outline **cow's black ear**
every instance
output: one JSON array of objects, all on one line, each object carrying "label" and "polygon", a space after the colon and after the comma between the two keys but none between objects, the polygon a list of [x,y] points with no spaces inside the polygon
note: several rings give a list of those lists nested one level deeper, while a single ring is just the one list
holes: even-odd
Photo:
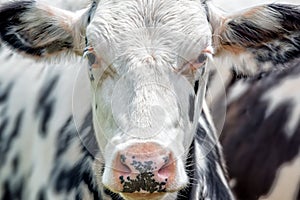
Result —
[{"label": "cow's black ear", "polygon": [[1,17],[0,26],[0,36],[3,41],[8,44],[12,46],[12,47],[21,51],[28,51],[28,52],[33,54],[40,55],[42,50],[43,49],[37,48],[32,48],[30,44],[30,41],[27,41],[26,37],[22,36],[20,37],[21,32],[22,30],[19,31],[20,35],[16,32],[18,28],[17,29],[17,25],[19,25],[20,29],[23,24],[21,21],[22,15],[23,13],[30,12],[30,9],[34,6],[35,2],[31,1],[19,1],[21,2],[9,3],[5,4],[1,6],[0,11],[0,19]]},{"label": "cow's black ear", "polygon": [[263,6],[254,8],[242,14],[242,15],[227,19],[224,25],[225,29],[221,34],[222,39],[220,44],[224,47],[229,46],[238,46],[242,48],[246,48],[256,50],[260,50],[256,56],[258,60],[263,62],[268,61],[273,62],[273,64],[284,63],[299,56],[300,52],[300,7],[291,5],[270,4],[270,5]]},{"label": "cow's black ear", "polygon": [[12,2],[0,5],[0,37],[7,45],[18,51],[32,56],[45,57],[64,51],[69,50],[73,51],[79,48],[81,40],[78,40],[77,35],[84,34],[77,30],[84,30],[80,27],[75,27],[81,23],[76,24],[74,18],[76,14],[68,11],[63,10],[34,1],[19,1],[17,2]]},{"label": "cow's black ear", "polygon": [[244,74],[255,74],[285,67],[286,63],[292,61],[300,57],[300,6],[296,5],[278,4],[267,4],[269,5],[258,6],[230,16],[224,16],[217,24],[214,24],[214,40],[216,55],[216,57],[220,57],[225,56],[236,62],[229,65],[235,66],[237,71],[239,71]]}]

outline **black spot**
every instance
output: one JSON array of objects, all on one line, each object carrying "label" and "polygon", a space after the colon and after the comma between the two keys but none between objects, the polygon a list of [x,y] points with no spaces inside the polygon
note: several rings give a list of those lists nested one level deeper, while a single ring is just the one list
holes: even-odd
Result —
[{"label": "black spot", "polygon": [[[13,130],[9,133],[7,138],[5,138],[5,140],[0,141],[1,142],[0,149],[0,157],[1,163],[0,161],[0,166],[4,164],[5,162],[6,157],[8,153],[9,149],[11,149],[11,146],[15,138],[19,135],[21,126],[22,126],[22,123],[24,111],[20,111],[15,120],[15,122]],[[2,124],[1,125],[2,127]],[[6,124],[5,125],[6,127]]]},{"label": "black spot", "polygon": [[57,135],[57,143],[56,158],[60,157],[69,147],[70,144],[73,138],[76,137],[76,132],[74,129],[73,119],[71,115],[66,121],[62,127]]},{"label": "black spot", "polygon": [[41,91],[38,98],[38,104],[37,111],[40,105],[41,107],[44,105],[44,103],[45,105],[48,99],[55,87],[58,81],[58,76],[57,76],[55,77],[47,84],[45,86]]},{"label": "black spot", "polygon": [[47,200],[46,193],[45,189],[43,188],[41,189],[40,189],[37,195],[37,199],[40,200]]},{"label": "black spot", "polygon": [[[6,88],[2,88],[0,87],[0,99],[0,103],[2,103],[6,102],[12,89],[13,85],[13,83],[11,83],[7,85]],[[1,86],[3,85],[0,85]]]},{"label": "black spot", "polygon": [[210,10],[209,12],[210,8],[209,10],[207,3],[208,0],[201,0],[201,2],[205,10],[205,11],[207,17],[207,21],[210,22]]},{"label": "black spot", "polygon": [[195,94],[197,94],[199,86],[199,80],[197,80],[196,82],[195,80],[194,90]]},{"label": "black spot", "polygon": [[194,95],[189,95],[189,118],[190,122],[193,122],[194,121],[194,117],[195,103],[195,99]]},{"label": "black spot", "polygon": [[3,193],[2,200],[15,200],[23,199],[22,197],[23,193],[24,183],[24,178],[13,184],[9,180],[5,181],[4,180],[3,187]]},{"label": "black spot", "polygon": [[75,200],[82,200],[83,198],[80,191],[77,191],[76,195],[75,196]]},{"label": "black spot", "polygon": [[[92,155],[97,155],[99,152],[100,151],[98,146],[97,141],[95,137],[95,134],[92,121],[93,115],[91,110],[90,110],[85,117],[82,125],[80,128],[79,132],[81,140],[84,145],[83,147],[86,152],[86,150],[84,146],[87,146],[88,148],[88,152]],[[92,159],[95,159],[93,158],[95,157],[91,156]],[[85,135],[84,135],[81,133],[85,133]]]},{"label": "black spot", "polygon": [[101,170],[101,175],[103,176],[105,168],[104,165]]},{"label": "black spot", "polygon": [[0,142],[3,141],[4,141],[4,136],[5,130],[7,126],[9,121],[8,118],[4,118],[1,120],[0,127]]},{"label": "black spot", "polygon": [[248,77],[248,76],[238,72],[234,69],[237,67],[233,66],[232,65],[231,71],[232,77],[230,81],[227,86],[227,88],[228,88],[238,81],[239,80],[243,79],[247,79]]},{"label": "black spot", "polygon": [[40,129],[39,133],[40,133],[42,137],[45,137],[47,135],[48,129],[48,125],[49,121],[52,116],[53,112],[53,109],[55,101],[54,99],[50,98],[56,85],[58,81],[58,77],[56,76],[43,88],[42,89],[39,95],[35,112],[36,113],[36,117],[40,119],[41,121],[40,126],[39,130]]},{"label": "black spot", "polygon": [[17,156],[19,155],[15,156],[12,162],[12,168],[14,173],[17,173],[19,168],[19,156]]},{"label": "black spot", "polygon": [[44,111],[41,117],[42,117],[41,120],[40,132],[42,136],[46,136],[48,129],[48,123],[50,118],[51,118],[53,110],[54,102],[55,101],[50,101],[50,102],[44,105]]},{"label": "black spot", "polygon": [[93,1],[88,13],[88,18],[87,23],[90,24],[92,16],[95,11],[97,7],[97,2],[95,1]]},{"label": "black spot", "polygon": [[123,176],[120,176],[119,178],[121,182],[122,185],[125,181]]},{"label": "black spot", "polygon": [[88,40],[86,36],[85,39],[85,45],[88,46]]}]

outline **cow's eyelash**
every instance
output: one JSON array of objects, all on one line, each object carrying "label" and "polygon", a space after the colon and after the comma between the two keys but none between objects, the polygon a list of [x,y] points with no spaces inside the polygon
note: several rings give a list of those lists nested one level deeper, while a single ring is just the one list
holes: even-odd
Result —
[{"label": "cow's eyelash", "polygon": [[205,64],[208,59],[209,56],[208,53],[201,53],[196,59],[192,61],[188,61],[183,64],[179,69],[177,69],[175,70],[179,73],[182,73],[189,68],[193,70],[194,71],[198,69]]},{"label": "cow's eyelash", "polygon": [[86,58],[88,61],[89,74],[91,82],[92,81],[94,81],[94,76],[92,72],[93,65],[96,64],[96,56],[93,48],[91,47],[86,47],[83,52],[83,58]]}]

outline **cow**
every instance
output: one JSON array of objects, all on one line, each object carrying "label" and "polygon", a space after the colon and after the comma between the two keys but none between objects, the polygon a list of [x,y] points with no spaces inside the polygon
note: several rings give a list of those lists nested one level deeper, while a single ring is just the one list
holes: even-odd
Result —
[{"label": "cow", "polygon": [[[238,14],[224,16],[208,1],[168,0],[164,1],[152,0],[99,1],[95,0],[85,9],[73,12],[57,8],[38,1],[19,1],[3,4],[0,9],[0,36],[3,42],[13,50],[27,57],[22,59],[22,64],[29,66],[33,61],[46,62],[47,67],[28,69],[16,69],[7,60],[1,74],[1,133],[0,198],[5,199],[220,199],[234,199],[227,182],[226,173],[222,152],[210,114],[204,99],[209,71],[209,66],[213,64],[232,67],[232,63],[236,63],[241,73],[252,75],[285,67],[281,63],[269,64],[275,62],[272,53],[277,44],[289,46],[291,50],[297,47],[295,42],[299,37],[299,7],[290,5],[274,4],[256,7]],[[71,59],[65,71],[59,67],[49,68],[58,65],[67,58]],[[287,51],[283,55],[285,59],[292,59],[294,55]],[[23,89],[31,91],[29,96]],[[79,60],[78,56],[87,58]]]},{"label": "cow", "polygon": [[[300,83],[300,58],[296,58],[290,62],[285,64],[290,67],[286,70],[263,74],[254,77],[246,78],[242,78],[237,75],[233,76],[231,83],[227,88],[227,114],[223,130],[220,138],[224,152],[232,187],[238,199],[295,199],[299,199],[300,191],[300,147],[299,110],[300,100],[298,90],[298,86]],[[299,56],[300,49],[296,52]]]},{"label": "cow", "polygon": [[[211,107],[213,114],[213,120],[219,126],[220,134],[220,139],[223,149],[230,179],[230,185],[238,199],[300,199],[299,149],[300,145],[298,125],[299,119],[298,115],[299,97],[296,86],[299,82],[298,68],[299,64],[299,38],[295,42],[295,48],[291,52],[289,47],[281,48],[277,47],[278,52],[274,51],[274,60],[291,69],[267,73],[262,73],[252,77],[237,72],[234,66],[231,70],[225,69],[226,76],[222,70],[222,79],[227,79],[225,82],[226,93],[220,95],[220,91],[209,88],[215,95]],[[283,59],[283,51],[290,51],[289,54],[292,55],[291,59]],[[212,80],[211,87],[218,84],[214,73]]]}]

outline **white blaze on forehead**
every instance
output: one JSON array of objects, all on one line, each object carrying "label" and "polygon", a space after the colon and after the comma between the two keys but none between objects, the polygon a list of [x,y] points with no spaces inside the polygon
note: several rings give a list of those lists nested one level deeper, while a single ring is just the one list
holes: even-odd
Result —
[{"label": "white blaze on forehead", "polygon": [[285,127],[287,138],[292,137],[296,129],[299,122],[300,116],[300,98],[299,87],[300,81],[299,77],[295,76],[296,77],[289,77],[285,80],[271,89],[264,95],[263,94],[262,100],[264,100],[268,101],[268,107],[266,113],[266,117],[270,116],[273,112],[275,112],[278,107],[284,103],[288,102],[291,107],[290,112],[288,116],[287,123]]},{"label": "white blaze on forehead", "polygon": [[[114,118],[119,126],[125,132],[131,135],[144,138],[152,137],[156,134],[158,134],[166,123],[170,123],[179,119],[179,110],[178,103],[176,98],[170,89],[158,82],[150,82],[142,83],[138,85],[128,85],[121,80],[114,90],[115,98],[113,95],[112,102],[112,107],[114,114]],[[119,87],[123,84],[129,87]],[[172,107],[174,109],[169,109]]]},{"label": "white blaze on forehead", "polygon": [[153,137],[157,134],[165,129],[169,129],[178,125],[187,127],[181,123],[187,122],[188,114],[186,113],[189,108],[189,95],[194,95],[193,87],[183,76],[173,75],[172,74],[169,69],[165,70],[162,68],[147,65],[138,67],[137,69],[127,73],[121,77],[114,88],[111,104],[113,115],[116,122],[123,131],[129,134],[138,137],[146,138]]}]

